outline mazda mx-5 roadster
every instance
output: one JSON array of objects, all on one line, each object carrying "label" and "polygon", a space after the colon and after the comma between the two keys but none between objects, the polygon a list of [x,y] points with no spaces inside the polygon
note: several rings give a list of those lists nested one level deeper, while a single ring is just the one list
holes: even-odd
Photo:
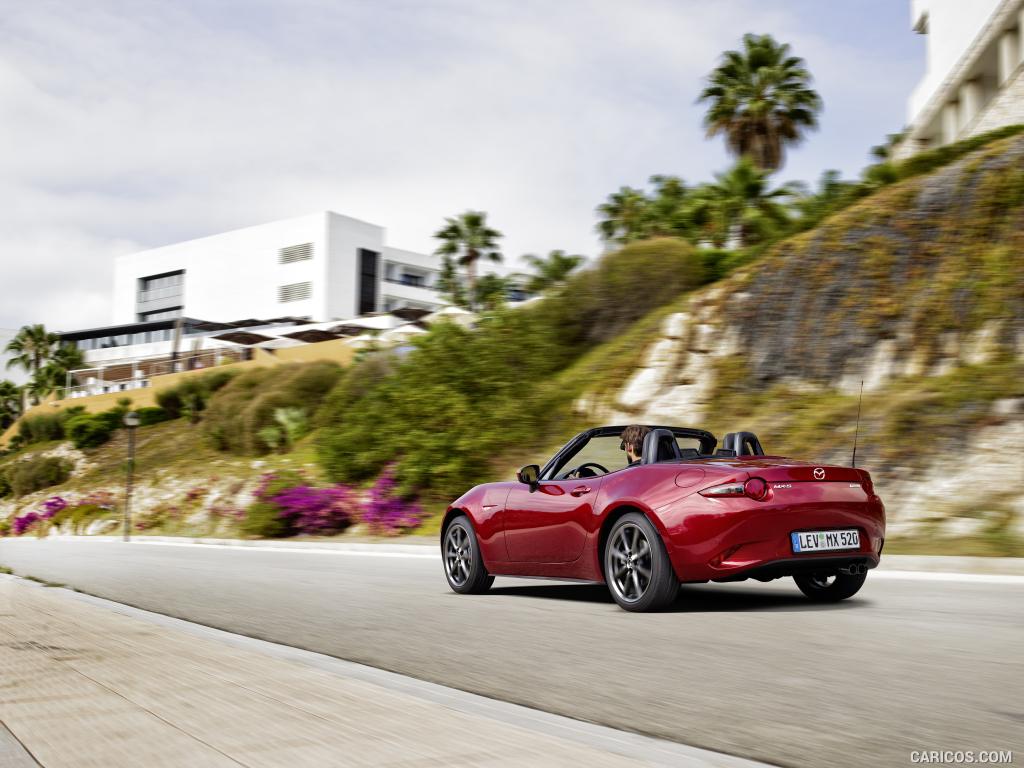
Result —
[{"label": "mazda mx-5 roadster", "polygon": [[808,463],[765,454],[757,437],[749,432],[728,433],[721,445],[707,430],[652,426],[642,440],[642,453],[631,464],[622,452],[621,425],[590,429],[574,437],[543,466],[527,465],[518,472],[516,481],[481,484],[450,504],[442,523],[441,542],[444,571],[451,589],[458,593],[486,592],[497,575],[542,577],[607,583],[614,601],[628,611],[658,611],[676,600],[680,583],[729,582],[790,577],[811,601],[832,602],[853,596],[865,582],[867,571],[877,566],[884,543],[886,512],[867,471],[858,468]]}]

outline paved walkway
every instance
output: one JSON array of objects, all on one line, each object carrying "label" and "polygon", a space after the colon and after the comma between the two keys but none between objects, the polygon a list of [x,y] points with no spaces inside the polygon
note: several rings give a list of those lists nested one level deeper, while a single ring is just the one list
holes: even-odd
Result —
[{"label": "paved walkway", "polygon": [[[200,766],[434,766],[628,766],[650,764],[725,766],[751,764],[722,755],[657,741],[535,712],[536,720],[564,721],[533,728],[530,718],[496,718],[488,707],[534,712],[434,685],[452,697],[477,699],[481,713],[463,703],[449,706],[412,691],[427,684],[405,678],[409,691],[327,668],[348,663],[324,657],[323,670],[286,658],[303,651],[268,654],[244,646],[260,647],[261,641],[218,639],[217,631],[139,612],[99,600],[0,575],[0,763],[6,768],[41,765],[46,768]],[[653,745],[665,744],[664,759],[649,760]],[[592,728],[593,739],[579,737]]]}]

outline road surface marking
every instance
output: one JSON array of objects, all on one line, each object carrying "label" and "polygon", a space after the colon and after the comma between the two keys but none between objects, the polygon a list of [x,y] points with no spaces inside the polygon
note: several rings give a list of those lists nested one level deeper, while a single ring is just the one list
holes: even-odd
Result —
[{"label": "road surface marking", "polygon": [[871,578],[896,579],[923,581],[955,582],[1018,585],[1024,585],[1024,576],[1020,575],[1000,574],[984,574],[968,573],[894,570],[874,569],[870,573]]},{"label": "road surface marking", "polygon": [[[333,547],[306,547],[282,545],[254,545],[240,542],[235,544],[162,541],[151,541],[137,538],[127,543],[131,545],[183,547],[237,551],[274,552],[355,556],[439,560],[440,551],[425,545],[398,544],[403,549],[391,548],[386,544],[343,543]],[[870,571],[871,579],[879,579],[990,584],[1024,586],[1024,575],[935,571],[891,570],[877,568]],[[77,540],[104,543],[125,544],[115,537],[54,537],[54,541]],[[7,537],[3,542],[35,542],[34,537]],[[422,552],[410,551],[423,548]]]}]

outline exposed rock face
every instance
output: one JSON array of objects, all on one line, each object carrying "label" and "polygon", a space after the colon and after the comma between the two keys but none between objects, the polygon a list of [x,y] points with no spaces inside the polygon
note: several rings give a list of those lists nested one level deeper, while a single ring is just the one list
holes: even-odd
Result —
[{"label": "exposed rock face", "polygon": [[960,454],[950,461],[936,462],[912,480],[893,484],[892,492],[902,503],[890,511],[890,523],[897,531],[919,525],[921,520],[945,518],[941,531],[947,535],[984,525],[988,516],[1002,512],[1014,513],[1017,521],[1024,520],[1024,420],[1018,418],[999,425],[984,428],[971,436]]},{"label": "exposed rock face", "polygon": [[[632,377],[611,402],[582,401],[592,415],[606,422],[700,424],[716,414],[708,412],[720,387],[715,361],[730,361],[751,393],[782,385],[790,393],[858,394],[862,380],[866,397],[883,398],[892,386],[945,375],[1000,360],[1024,360],[1024,137],[1017,137],[972,155],[925,178],[906,181],[830,219],[815,230],[783,242],[759,262],[710,289],[692,294],[685,309],[668,317]],[[992,404],[991,425],[961,435],[952,456],[937,444],[928,467],[871,466],[896,530],[910,530],[922,520],[947,519],[949,535],[983,528],[994,486],[1005,490],[996,507],[1017,511],[1017,524],[1024,529],[1024,414],[1011,397]]]}]

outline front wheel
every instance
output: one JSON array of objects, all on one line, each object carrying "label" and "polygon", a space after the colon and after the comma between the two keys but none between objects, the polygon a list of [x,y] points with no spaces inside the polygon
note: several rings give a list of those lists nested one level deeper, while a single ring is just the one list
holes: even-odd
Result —
[{"label": "front wheel", "polygon": [[816,602],[836,602],[849,598],[858,592],[865,582],[867,573],[853,575],[829,572],[798,575],[793,576],[795,582],[799,588],[807,597]]},{"label": "front wheel", "polygon": [[637,513],[628,513],[615,523],[610,533],[605,550],[605,577],[613,598],[623,609],[636,612],[660,610],[674,601],[678,593],[679,583],[660,536],[655,528],[644,515]]},{"label": "front wheel", "polygon": [[450,587],[454,592],[462,594],[471,594],[487,592],[495,578],[489,575],[484,565],[472,524],[467,516],[461,514],[451,522],[445,531],[442,547],[442,552],[445,574]]}]

